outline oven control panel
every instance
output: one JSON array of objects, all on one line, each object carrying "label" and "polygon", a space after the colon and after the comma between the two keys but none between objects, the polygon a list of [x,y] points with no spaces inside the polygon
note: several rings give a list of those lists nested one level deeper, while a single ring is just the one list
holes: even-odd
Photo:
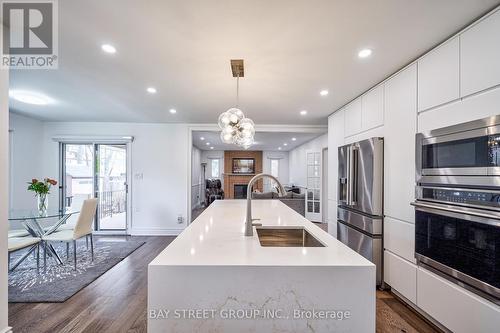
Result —
[{"label": "oven control panel", "polygon": [[419,199],[436,201],[453,204],[465,204],[479,206],[497,207],[500,208],[500,192],[492,191],[479,191],[475,190],[473,191],[464,189],[425,187],[421,187],[418,193]]}]

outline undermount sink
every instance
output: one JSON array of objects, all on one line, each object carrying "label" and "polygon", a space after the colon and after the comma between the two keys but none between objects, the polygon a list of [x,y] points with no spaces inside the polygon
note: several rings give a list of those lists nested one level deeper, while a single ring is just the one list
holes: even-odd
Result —
[{"label": "undermount sink", "polygon": [[303,227],[258,227],[256,230],[261,246],[266,247],[326,247],[320,241],[311,234]]}]

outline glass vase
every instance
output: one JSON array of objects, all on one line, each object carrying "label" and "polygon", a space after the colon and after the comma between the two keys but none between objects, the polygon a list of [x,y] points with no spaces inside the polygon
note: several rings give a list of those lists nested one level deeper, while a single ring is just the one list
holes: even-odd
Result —
[{"label": "glass vase", "polygon": [[47,213],[48,205],[48,195],[42,193],[37,196],[37,203],[38,211],[39,215],[44,215]]}]

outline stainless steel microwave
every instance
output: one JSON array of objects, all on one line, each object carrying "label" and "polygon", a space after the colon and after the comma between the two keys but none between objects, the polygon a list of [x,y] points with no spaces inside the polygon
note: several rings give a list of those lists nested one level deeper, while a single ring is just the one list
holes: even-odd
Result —
[{"label": "stainless steel microwave", "polygon": [[426,183],[443,183],[447,184],[454,183],[465,185],[470,185],[488,186],[493,178],[487,176],[500,176],[500,116],[494,116],[479,120],[448,127],[428,132],[416,134],[416,166],[417,182]]}]

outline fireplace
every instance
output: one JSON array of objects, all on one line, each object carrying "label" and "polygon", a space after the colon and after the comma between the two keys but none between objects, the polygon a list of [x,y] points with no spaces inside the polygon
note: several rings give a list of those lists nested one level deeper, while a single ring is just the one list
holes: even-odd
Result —
[{"label": "fireplace", "polygon": [[[236,151],[232,150],[224,152],[224,187],[225,199],[246,199],[247,183],[257,174],[262,173],[262,151]],[[253,186],[253,190],[263,191],[263,179],[258,179]]]},{"label": "fireplace", "polygon": [[234,199],[246,199],[247,197],[247,191],[248,185],[244,184],[234,184]]}]

